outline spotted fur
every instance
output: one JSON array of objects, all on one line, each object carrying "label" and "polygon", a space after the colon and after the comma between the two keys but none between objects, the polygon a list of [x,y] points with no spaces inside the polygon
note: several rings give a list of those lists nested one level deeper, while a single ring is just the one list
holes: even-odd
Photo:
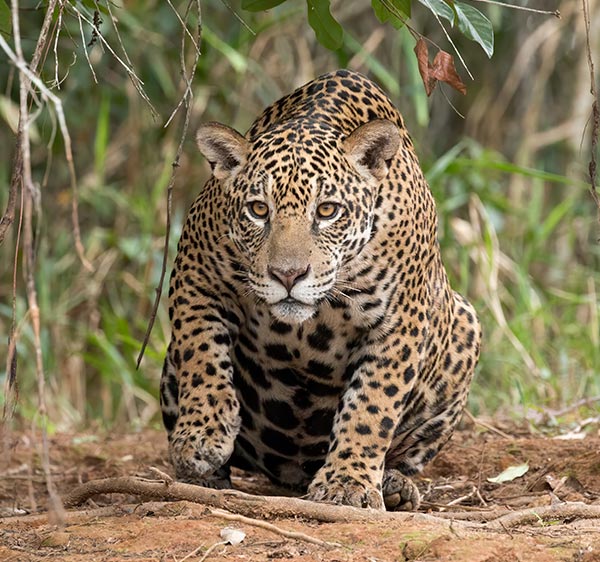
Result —
[{"label": "spotted fur", "polygon": [[451,289],[439,254],[435,205],[399,112],[378,86],[359,74],[343,69],[312,81],[267,108],[244,136],[223,125],[207,123],[198,130],[198,144],[214,172],[191,208],[181,236],[169,293],[172,334],[161,381],[161,405],[177,479],[218,487],[230,486],[229,466],[260,470],[281,486],[306,492],[310,499],[382,509],[417,509],[420,495],[409,477],[422,469],[449,438],[461,414],[479,353],[480,329],[473,306]]}]

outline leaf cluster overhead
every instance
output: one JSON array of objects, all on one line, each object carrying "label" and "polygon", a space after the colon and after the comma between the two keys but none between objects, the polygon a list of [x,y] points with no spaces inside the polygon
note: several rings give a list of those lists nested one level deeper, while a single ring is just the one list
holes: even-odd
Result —
[{"label": "leaf cluster overhead", "polygon": [[[456,0],[372,0],[371,5],[376,16],[381,23],[389,23],[396,28],[404,27],[411,15],[413,3],[417,1],[430,10],[436,19],[443,18],[449,22],[452,28],[456,24],[461,32],[470,39],[478,43],[489,57],[493,55],[494,43],[493,29],[489,19],[480,11],[469,4]],[[308,21],[314,31],[319,42],[326,47],[332,50],[340,49],[343,42],[343,28],[331,13],[330,0],[306,0]],[[242,9],[253,12],[265,11],[282,4],[288,0],[242,0],[241,5]]]},{"label": "leaf cluster overhead", "polygon": [[[371,0],[372,9],[380,23],[388,23],[397,29],[408,25],[414,2],[418,2],[428,9],[443,28],[442,19],[446,20],[452,28],[456,25],[462,34],[482,47],[488,57],[492,56],[494,48],[494,36],[491,22],[483,13],[469,4],[456,0]],[[408,26],[418,41],[415,49],[419,63],[419,67],[428,96],[439,81],[443,81],[464,94],[466,89],[456,70],[452,55],[440,49],[436,55],[432,64],[428,62],[427,49],[423,36]],[[314,31],[317,39],[322,45],[331,50],[338,50],[344,43],[344,29],[331,13],[330,0],[306,0],[308,22]],[[241,5],[242,9],[253,12],[266,11],[282,4],[288,0],[242,0]]]}]

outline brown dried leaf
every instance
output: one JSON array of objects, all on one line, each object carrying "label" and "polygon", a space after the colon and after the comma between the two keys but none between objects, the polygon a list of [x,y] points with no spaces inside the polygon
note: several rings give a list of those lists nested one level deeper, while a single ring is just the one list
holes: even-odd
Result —
[{"label": "brown dried leaf", "polygon": [[430,96],[439,81],[446,83],[457,90],[464,95],[466,94],[466,87],[457,73],[452,55],[442,50],[438,51],[432,65],[429,61],[428,54],[428,48],[425,39],[421,37],[418,41],[414,49],[417,58],[419,71],[421,75],[427,96]]},{"label": "brown dried leaf", "polygon": [[431,70],[430,75],[433,79],[446,83],[464,95],[466,95],[467,90],[465,85],[462,81],[456,70],[453,56],[441,49],[435,56]]},{"label": "brown dried leaf", "polygon": [[437,79],[431,76],[431,72],[433,68],[428,59],[428,49],[426,41],[421,37],[417,42],[414,50],[417,57],[419,71],[421,75],[427,96],[430,96],[437,83]]}]

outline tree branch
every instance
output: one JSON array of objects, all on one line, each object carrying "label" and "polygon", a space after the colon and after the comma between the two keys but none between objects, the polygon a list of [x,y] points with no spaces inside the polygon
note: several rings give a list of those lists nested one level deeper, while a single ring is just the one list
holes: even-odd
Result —
[{"label": "tree branch", "polygon": [[153,481],[134,477],[119,477],[89,481],[79,486],[63,497],[64,506],[71,507],[79,505],[88,499],[99,494],[118,493],[136,495],[155,500],[184,500],[249,516],[268,518],[285,517],[300,517],[324,522],[390,520],[411,517],[406,513],[391,513],[369,509],[361,509],[314,502],[292,497],[264,496],[257,496],[230,489],[219,490],[178,482]]},{"label": "tree branch", "polygon": [[[228,489],[219,490],[168,480],[155,481],[134,477],[119,477],[90,481],[79,486],[62,498],[66,507],[78,506],[97,494],[117,493],[141,496],[148,499],[162,501],[188,501],[254,518],[268,519],[285,517],[298,518],[330,523],[339,522],[406,521],[417,518],[448,525],[460,524],[469,527],[498,530],[546,521],[581,518],[590,519],[600,519],[600,506],[585,504],[581,502],[568,502],[550,506],[544,506],[512,512],[506,509],[487,510],[474,512],[451,511],[431,514],[404,512],[390,512],[313,502],[294,497],[259,496]],[[211,510],[217,516],[221,513]]]}]

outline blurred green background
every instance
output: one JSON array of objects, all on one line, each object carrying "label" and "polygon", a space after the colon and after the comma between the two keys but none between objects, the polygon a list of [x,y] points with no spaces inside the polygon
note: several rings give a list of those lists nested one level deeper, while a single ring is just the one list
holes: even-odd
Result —
[{"label": "blurred green background", "polygon": [[[482,357],[470,398],[470,410],[478,415],[502,412],[520,419],[531,411],[544,412],[600,393],[599,264],[597,209],[585,184],[590,150],[590,81],[586,55],[584,24],[579,1],[521,1],[517,4],[561,11],[561,19],[476,3],[494,23],[496,50],[490,61],[480,47],[454,31],[449,31],[476,80],[469,81],[463,68],[456,63],[469,91],[464,97],[447,87],[426,98],[413,51],[415,40],[407,30],[379,24],[366,0],[332,1],[332,12],[346,30],[342,47],[334,53],[319,45],[306,19],[305,1],[291,0],[268,12],[252,13],[241,10],[239,1],[202,0],[202,52],[194,81],[191,123],[175,182],[169,272],[186,211],[208,175],[208,168],[194,146],[193,131],[200,122],[217,119],[243,132],[266,105],[320,74],[344,66],[366,73],[386,90],[404,115],[438,205],[443,256],[454,287],[472,299],[485,326]],[[38,112],[32,131],[32,165],[39,192],[36,276],[42,326],[42,344],[49,418],[54,429],[72,429],[90,425],[139,427],[158,422],[158,382],[169,329],[164,297],[140,370],[135,366],[160,273],[166,216],[166,190],[183,123],[183,108],[168,127],[162,127],[185,91],[180,72],[181,24],[169,2],[130,0],[111,4],[123,45],[106,13],[102,13],[101,36],[124,59],[124,50],[158,114],[155,118],[118,61],[99,40],[87,50],[99,83],[95,83],[84,53],[78,20],[70,8],[62,14],[60,34],[46,54],[43,77],[63,102],[73,145],[78,179],[81,232],[87,259],[95,266],[92,274],[83,269],[74,249],[71,218],[71,193],[60,133],[51,144],[55,117],[46,108]],[[37,409],[34,351],[19,250],[17,309],[19,398],[16,420],[34,420]],[[18,75],[0,52],[0,206],[6,206],[18,109]],[[0,383],[4,386],[16,236],[14,227],[0,248]],[[20,17],[25,55],[31,57],[45,11],[45,3],[21,2]],[[448,51],[453,52],[437,22],[418,2],[413,8],[411,25]],[[600,54],[600,1],[590,0],[592,54]],[[95,2],[67,2],[92,19]],[[194,53],[188,41],[184,59],[191,65]],[[176,2],[173,7],[183,16],[188,2]],[[92,27],[83,23],[85,42],[91,39]]]}]

